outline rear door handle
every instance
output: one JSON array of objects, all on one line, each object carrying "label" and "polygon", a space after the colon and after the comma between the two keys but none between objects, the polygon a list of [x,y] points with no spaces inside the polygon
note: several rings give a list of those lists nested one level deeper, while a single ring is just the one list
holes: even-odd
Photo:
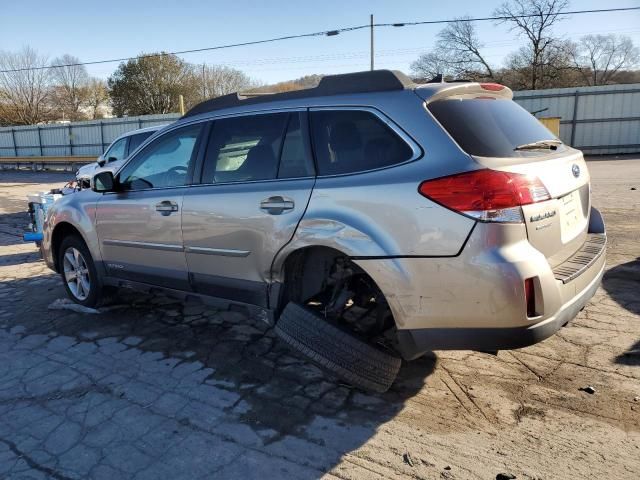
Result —
[{"label": "rear door handle", "polygon": [[161,212],[162,216],[167,216],[171,214],[173,212],[175,212],[179,210],[178,204],[174,202],[170,201],[163,201],[155,205],[155,207],[156,211]]},{"label": "rear door handle", "polygon": [[261,201],[260,205],[260,209],[264,210],[268,213],[273,215],[277,215],[281,214],[286,211],[293,210],[295,206],[293,200],[285,198],[281,196],[273,196]]}]

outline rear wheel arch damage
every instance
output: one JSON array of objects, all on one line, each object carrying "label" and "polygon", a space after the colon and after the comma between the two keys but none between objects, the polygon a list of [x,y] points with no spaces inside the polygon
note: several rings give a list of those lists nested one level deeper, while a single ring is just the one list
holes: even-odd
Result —
[{"label": "rear wheel arch damage", "polygon": [[283,281],[276,313],[281,314],[274,330],[284,342],[324,369],[363,389],[381,392],[387,390],[395,378],[402,362],[396,351],[396,333],[394,320],[384,295],[370,276],[341,251],[327,247],[307,247],[291,252],[283,263],[281,275]]}]

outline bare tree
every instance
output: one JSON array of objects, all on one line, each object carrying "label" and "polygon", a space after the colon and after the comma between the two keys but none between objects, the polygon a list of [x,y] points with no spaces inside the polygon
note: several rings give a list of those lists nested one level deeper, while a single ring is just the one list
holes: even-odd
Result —
[{"label": "bare tree", "polygon": [[530,77],[526,88],[533,89],[540,88],[540,78],[544,75],[542,71],[547,65],[550,57],[547,51],[560,41],[552,36],[552,28],[560,19],[559,14],[567,8],[570,0],[508,0],[494,11],[494,16],[505,18],[500,22],[511,24],[511,30],[516,31],[521,35],[528,39],[529,43],[527,50],[529,57],[528,61],[529,65]]},{"label": "bare tree", "polygon": [[412,71],[415,76],[423,78],[431,78],[441,73],[448,77],[472,79],[495,79],[494,70],[481,52],[483,45],[480,41],[473,22],[469,21],[469,17],[461,17],[446,27],[438,33],[436,45],[434,49],[418,58],[411,66]]},{"label": "bare tree", "polygon": [[553,88],[575,86],[582,84],[580,76],[571,62],[570,51],[568,42],[558,41],[547,46],[540,55],[535,66],[531,61],[533,54],[531,44],[525,45],[509,55],[506,60],[507,68],[501,72],[501,81],[512,88],[520,90],[531,88],[531,82],[535,71],[537,88]]},{"label": "bare tree", "polygon": [[201,81],[203,98],[212,98],[247,89],[255,86],[258,84],[241,71],[230,67],[214,65],[208,66],[201,66]]},{"label": "bare tree", "polygon": [[427,81],[441,74],[445,77],[449,78],[453,78],[457,77],[450,65],[449,61],[441,55],[441,52],[431,51],[421,55],[420,57],[411,64],[411,70],[413,77],[422,81]]},{"label": "bare tree", "polygon": [[640,61],[640,50],[633,43],[630,37],[611,35],[588,35],[581,38],[579,42],[571,44],[571,54],[575,67],[579,70],[588,85],[602,85],[615,82],[619,72],[632,69],[637,66]]},{"label": "bare tree", "polygon": [[29,47],[25,47],[16,53],[6,52],[0,52],[0,82],[0,121],[6,124],[26,125],[39,123],[48,120],[50,112],[49,98],[50,96],[51,78],[49,70],[41,67],[48,67],[48,59],[44,56],[39,55],[35,50]]},{"label": "bare tree", "polygon": [[100,79],[95,78],[91,78],[86,88],[86,99],[85,101],[90,113],[91,118],[94,119],[102,118],[103,114],[101,111],[101,107],[107,105],[109,98],[106,82]]},{"label": "bare tree", "polygon": [[51,72],[53,80],[55,84],[53,99],[56,109],[61,111],[63,117],[66,117],[71,120],[77,120],[85,116],[81,110],[83,105],[86,101],[87,89],[90,78],[84,65],[79,65],[80,59],[70,55],[66,54],[61,57],[55,58],[51,63]]}]

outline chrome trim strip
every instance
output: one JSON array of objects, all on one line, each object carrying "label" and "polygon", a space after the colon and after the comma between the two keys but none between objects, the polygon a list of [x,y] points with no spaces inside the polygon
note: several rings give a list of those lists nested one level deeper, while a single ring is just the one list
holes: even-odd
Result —
[{"label": "chrome trim strip", "polygon": [[184,247],[182,245],[168,244],[153,243],[145,242],[129,241],[119,240],[105,239],[103,241],[103,245],[109,245],[116,246],[158,250],[180,252],[184,251]]},{"label": "chrome trim strip", "polygon": [[185,249],[186,253],[193,253],[198,254],[213,255],[233,257],[247,257],[250,253],[250,251],[243,250],[227,249],[220,249],[214,248],[200,247],[187,246]]},{"label": "chrome trim strip", "polygon": [[603,233],[589,233],[582,247],[577,251],[563,263],[553,268],[554,278],[566,284],[575,279],[591,267],[603,254],[606,250],[607,236]]}]

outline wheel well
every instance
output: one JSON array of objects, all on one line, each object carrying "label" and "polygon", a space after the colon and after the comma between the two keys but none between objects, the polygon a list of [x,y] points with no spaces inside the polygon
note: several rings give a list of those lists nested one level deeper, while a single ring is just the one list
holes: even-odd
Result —
[{"label": "wheel well", "polygon": [[[284,262],[284,283],[279,300],[279,312],[290,302],[306,305],[324,312],[325,316],[340,323],[353,323],[354,311],[379,317],[370,322],[370,336],[379,335],[395,326],[390,309],[383,294],[373,279],[359,266],[350,260],[349,256],[337,250],[327,247],[309,247],[294,251]],[[371,329],[374,323],[376,332]]]},{"label": "wheel well", "polygon": [[52,243],[51,241],[53,258],[56,272],[60,272],[60,267],[58,263],[59,249],[64,238],[71,235],[75,235],[82,239],[83,238],[78,229],[77,229],[72,225],[66,222],[60,222],[54,229],[52,236]]}]

